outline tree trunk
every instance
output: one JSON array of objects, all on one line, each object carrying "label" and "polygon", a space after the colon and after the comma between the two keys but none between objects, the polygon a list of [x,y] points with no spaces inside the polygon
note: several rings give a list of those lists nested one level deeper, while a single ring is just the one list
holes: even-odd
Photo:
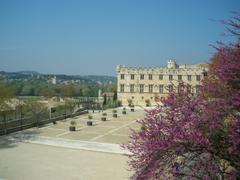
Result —
[{"label": "tree trunk", "polygon": [[23,130],[23,124],[22,111],[22,107],[20,107],[20,122],[21,130]]},{"label": "tree trunk", "polygon": [[7,125],[6,116],[5,112],[3,116],[4,124],[4,132],[6,136],[7,134]]}]

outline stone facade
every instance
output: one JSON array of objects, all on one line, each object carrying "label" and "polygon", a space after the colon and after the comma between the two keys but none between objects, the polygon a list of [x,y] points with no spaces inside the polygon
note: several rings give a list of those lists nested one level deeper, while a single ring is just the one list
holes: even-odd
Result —
[{"label": "stone facade", "polygon": [[157,101],[162,97],[166,97],[172,89],[176,89],[180,81],[189,84],[189,90],[193,93],[197,93],[201,83],[202,78],[207,75],[208,68],[207,64],[196,64],[190,65],[186,64],[182,65],[178,65],[175,60],[169,60],[167,67],[141,68],[143,67],[127,67],[119,65],[116,67],[117,79],[117,85],[118,99],[122,102],[123,106],[127,106],[131,102],[135,105],[145,106],[147,105],[156,105],[156,101]]}]

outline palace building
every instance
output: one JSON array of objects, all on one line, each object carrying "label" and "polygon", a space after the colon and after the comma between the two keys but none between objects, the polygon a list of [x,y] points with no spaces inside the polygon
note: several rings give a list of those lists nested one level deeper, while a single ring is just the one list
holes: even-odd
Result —
[{"label": "palace building", "polygon": [[178,86],[179,82],[183,82],[189,85],[189,90],[193,93],[198,93],[199,88],[201,84],[203,77],[207,75],[208,68],[208,64],[188,64],[178,65],[175,60],[169,60],[167,67],[155,67],[151,68],[135,67],[127,67],[120,65],[116,66],[117,80],[117,88],[118,100],[121,101],[123,106],[127,106],[131,102],[135,105],[146,106],[146,104],[151,105],[155,105],[159,98],[166,97],[169,93],[173,89]]}]

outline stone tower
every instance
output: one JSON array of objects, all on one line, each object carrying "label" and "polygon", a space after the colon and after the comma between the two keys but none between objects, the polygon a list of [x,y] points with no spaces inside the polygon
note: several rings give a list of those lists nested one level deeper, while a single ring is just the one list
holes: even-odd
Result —
[{"label": "stone tower", "polygon": [[167,67],[170,69],[176,69],[178,67],[176,63],[176,60],[174,59],[170,60],[169,59]]}]

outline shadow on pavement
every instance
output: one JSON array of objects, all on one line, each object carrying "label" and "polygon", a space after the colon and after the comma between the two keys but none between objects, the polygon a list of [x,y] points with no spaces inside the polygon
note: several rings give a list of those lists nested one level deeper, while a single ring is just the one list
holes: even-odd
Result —
[{"label": "shadow on pavement", "polygon": [[13,139],[9,137],[1,137],[0,140],[0,149],[7,148],[12,148],[17,146],[17,142]]},{"label": "shadow on pavement", "polygon": [[36,136],[40,134],[40,130],[34,128],[34,129],[22,131],[22,132],[13,133],[6,136],[1,136],[0,139],[0,149],[7,148],[13,148],[17,146],[19,142],[23,141],[24,140],[31,140],[35,139]]}]

